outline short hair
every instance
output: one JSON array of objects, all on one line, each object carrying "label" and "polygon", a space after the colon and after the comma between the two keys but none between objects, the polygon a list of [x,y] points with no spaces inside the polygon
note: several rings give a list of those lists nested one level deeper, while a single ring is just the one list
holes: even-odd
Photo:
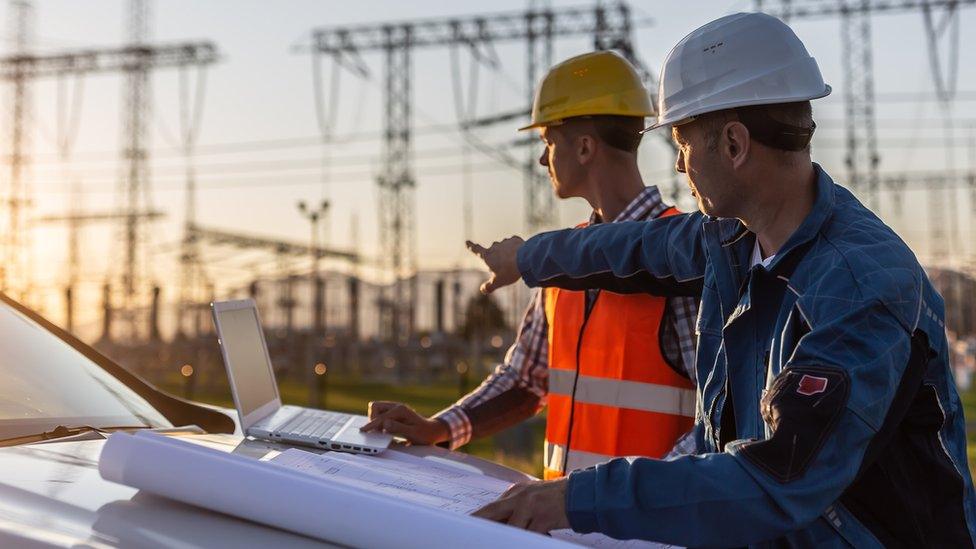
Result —
[{"label": "short hair", "polygon": [[644,117],[613,115],[592,115],[566,119],[559,127],[571,136],[577,136],[588,133],[594,134],[602,143],[619,150],[630,153],[636,153],[642,139],[641,131],[644,127]]},{"label": "short hair", "polygon": [[[812,107],[810,101],[795,102],[754,106],[729,109],[704,114],[695,118],[703,129],[708,149],[713,151],[717,149],[719,139],[721,132],[727,123],[740,119],[738,111],[746,110],[772,120],[800,128],[814,128],[814,123],[812,113]],[[810,146],[808,142],[806,146],[798,152],[810,153]]]}]

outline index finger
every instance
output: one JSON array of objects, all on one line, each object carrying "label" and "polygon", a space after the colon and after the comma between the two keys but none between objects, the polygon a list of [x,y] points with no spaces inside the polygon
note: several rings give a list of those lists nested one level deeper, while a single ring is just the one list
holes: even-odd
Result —
[{"label": "index finger", "polygon": [[371,419],[383,414],[398,405],[400,403],[389,401],[370,401],[368,407],[367,416]]},{"label": "index finger", "polygon": [[487,249],[482,246],[481,245],[471,241],[466,241],[466,247],[473,253],[481,257],[487,252]]},{"label": "index finger", "polygon": [[368,416],[370,420],[359,428],[360,432],[367,432],[378,429],[387,415],[389,411],[395,408],[398,403],[388,402],[369,402]]},{"label": "index finger", "polygon": [[515,507],[511,499],[503,497],[482,507],[474,512],[471,516],[504,523],[508,521],[514,511]]}]

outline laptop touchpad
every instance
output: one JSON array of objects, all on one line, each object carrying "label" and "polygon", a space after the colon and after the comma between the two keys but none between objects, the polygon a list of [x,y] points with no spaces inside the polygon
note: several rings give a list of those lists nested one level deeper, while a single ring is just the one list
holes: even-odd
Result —
[{"label": "laptop touchpad", "polygon": [[354,417],[331,439],[344,444],[352,444],[361,445],[378,448],[387,448],[392,441],[393,437],[389,434],[377,433],[363,433],[358,429],[363,425],[368,422],[365,417]]}]

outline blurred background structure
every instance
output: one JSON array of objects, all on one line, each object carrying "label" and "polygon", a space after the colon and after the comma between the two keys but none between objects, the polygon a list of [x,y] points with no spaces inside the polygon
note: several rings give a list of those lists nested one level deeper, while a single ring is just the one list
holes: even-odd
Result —
[{"label": "blurred background structure", "polygon": [[[671,3],[500,0],[492,11],[473,1],[420,10],[400,2],[378,1],[338,7],[304,0],[282,7],[256,1],[162,2],[147,0],[7,0],[0,74],[4,90],[0,182],[0,288],[157,384],[192,398],[230,404],[210,318],[209,301],[249,296],[258,301],[286,399],[358,412],[369,398],[405,399],[430,413],[471,389],[503,358],[531,293],[522,285],[485,298],[476,292],[484,274],[462,246],[466,238],[482,242],[574,224],[588,217],[586,204],[555,201],[545,170],[536,163],[541,147],[535,135],[514,132],[528,117],[535,85],[552,63],[593,49],[615,49],[632,61],[655,92],[658,63],[681,36],[708,20],[734,11],[763,10],[789,21],[817,58],[835,94],[814,104],[818,130],[813,142],[815,159],[863,199],[914,248],[945,297],[960,390],[970,391],[976,369],[976,75],[971,57],[976,48],[976,0],[718,0],[687,5]],[[644,177],[684,210],[695,207],[683,180],[673,174],[674,155],[668,134],[650,134],[641,149]],[[494,440],[494,447],[532,471],[536,465],[538,425]]]}]

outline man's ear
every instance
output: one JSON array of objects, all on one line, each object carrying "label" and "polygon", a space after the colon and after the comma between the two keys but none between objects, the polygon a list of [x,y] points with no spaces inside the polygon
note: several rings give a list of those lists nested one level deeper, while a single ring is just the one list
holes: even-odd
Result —
[{"label": "man's ear", "polygon": [[585,165],[591,162],[596,153],[597,143],[594,137],[588,134],[582,134],[577,138],[576,147],[577,157],[578,161],[581,165]]},{"label": "man's ear", "polygon": [[722,147],[722,151],[733,168],[741,168],[749,157],[751,143],[748,129],[740,121],[732,121],[727,123],[723,129],[724,142]]}]

